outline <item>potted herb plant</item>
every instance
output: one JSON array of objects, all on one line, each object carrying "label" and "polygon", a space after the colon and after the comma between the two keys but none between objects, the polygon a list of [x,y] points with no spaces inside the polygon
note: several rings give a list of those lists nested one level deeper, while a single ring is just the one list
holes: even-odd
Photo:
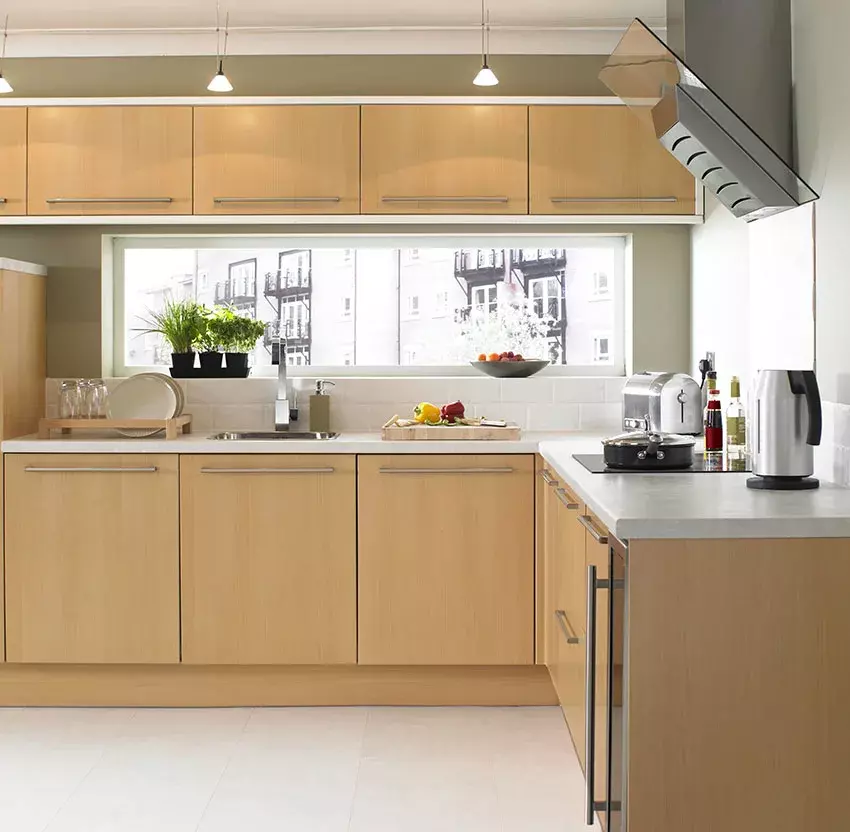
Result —
[{"label": "potted herb plant", "polygon": [[226,365],[230,373],[247,373],[248,367],[248,355],[264,332],[266,324],[261,321],[256,321],[251,318],[239,316],[230,308],[223,307],[216,310],[215,325],[221,345],[225,352]]},{"label": "potted herb plant", "polygon": [[159,333],[171,347],[173,375],[177,377],[185,377],[190,374],[195,362],[194,346],[206,327],[206,314],[203,306],[192,300],[166,300],[162,310],[157,312],[150,312],[149,317],[144,323],[147,325],[143,333]]},{"label": "potted herb plant", "polygon": [[217,310],[209,310],[204,308],[205,317],[203,330],[195,342],[195,346],[198,351],[201,369],[205,375],[212,376],[221,375],[223,356],[221,349],[221,334],[219,330]]}]

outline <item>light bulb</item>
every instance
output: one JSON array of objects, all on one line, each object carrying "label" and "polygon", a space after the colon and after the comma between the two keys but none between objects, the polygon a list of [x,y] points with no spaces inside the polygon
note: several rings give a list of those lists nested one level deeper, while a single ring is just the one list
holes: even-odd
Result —
[{"label": "light bulb", "polygon": [[0,72],[0,94],[4,94],[13,92],[13,88],[11,84],[6,80],[4,76]]},{"label": "light bulb", "polygon": [[473,82],[476,86],[488,87],[498,85],[499,81],[496,75],[489,67],[485,61],[482,67],[476,76]]},{"label": "light bulb", "polygon": [[209,91],[216,92],[230,92],[233,90],[233,86],[227,77],[223,72],[223,62],[220,62],[218,70],[210,82],[207,88]]}]

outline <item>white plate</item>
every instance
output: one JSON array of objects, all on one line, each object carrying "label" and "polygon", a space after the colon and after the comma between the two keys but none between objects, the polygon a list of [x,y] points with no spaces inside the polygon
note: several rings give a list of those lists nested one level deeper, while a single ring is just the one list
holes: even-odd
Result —
[{"label": "white plate", "polygon": [[[178,395],[162,374],[142,374],[127,379],[115,388],[107,399],[107,415],[109,419],[120,421],[126,419],[168,419],[174,417],[179,407]],[[141,437],[152,436],[159,433],[161,429],[136,428],[132,429],[117,429],[122,435],[130,437]]]},{"label": "white plate", "polygon": [[169,385],[173,390],[175,394],[177,403],[173,417],[176,418],[184,413],[185,407],[185,395],[180,384],[169,376],[161,373],[142,373],[137,376],[141,376],[152,377]]}]

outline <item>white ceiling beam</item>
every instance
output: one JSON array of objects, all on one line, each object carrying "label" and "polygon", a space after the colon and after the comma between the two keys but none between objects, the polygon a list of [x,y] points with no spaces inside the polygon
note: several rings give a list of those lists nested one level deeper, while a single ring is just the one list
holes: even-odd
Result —
[{"label": "white ceiling beam", "polygon": [[[480,29],[476,26],[434,27],[371,26],[306,28],[258,27],[231,30],[227,51],[232,55],[422,54],[433,55],[477,54],[480,48]],[[45,57],[179,56],[213,54],[215,50],[215,30],[160,29],[79,29],[75,30],[18,30],[10,33],[7,54],[8,58]],[[507,54],[608,54],[616,45],[629,22],[622,25],[586,26],[492,26],[491,49],[492,55]],[[666,31],[658,25],[655,30],[662,38]]]}]

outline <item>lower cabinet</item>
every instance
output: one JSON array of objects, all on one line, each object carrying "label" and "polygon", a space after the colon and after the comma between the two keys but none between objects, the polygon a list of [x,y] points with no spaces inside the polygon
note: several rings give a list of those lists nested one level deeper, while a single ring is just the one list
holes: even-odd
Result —
[{"label": "lower cabinet", "polygon": [[494,665],[533,664],[534,658],[534,458],[530,455],[404,455],[363,456],[359,457],[359,662],[374,665]]},{"label": "lower cabinet", "polygon": [[179,661],[178,457],[174,455],[9,454],[5,456],[5,568],[7,661],[26,663],[173,663]]},{"label": "lower cabinet", "polygon": [[356,533],[356,464],[354,455],[215,455],[181,456],[182,630],[184,664],[336,664],[357,662],[356,588],[357,572]]}]

